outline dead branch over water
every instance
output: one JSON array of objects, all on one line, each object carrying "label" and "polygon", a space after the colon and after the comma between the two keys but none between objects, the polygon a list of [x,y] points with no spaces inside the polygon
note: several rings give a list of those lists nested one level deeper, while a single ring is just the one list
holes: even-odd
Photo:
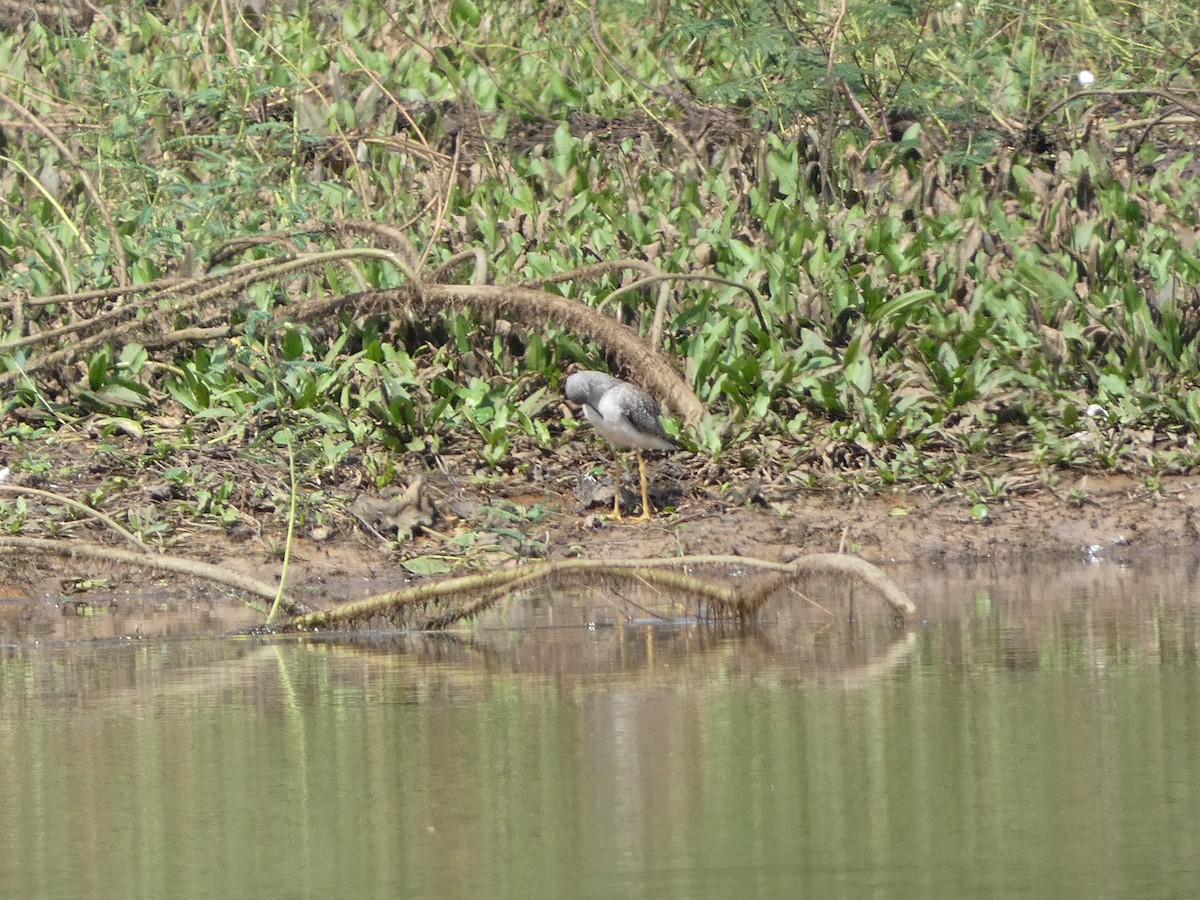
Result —
[{"label": "dead branch over water", "polygon": [[[786,564],[738,556],[689,556],[671,558],[609,560],[565,559],[533,562],[502,570],[454,577],[350,601],[317,611],[284,597],[282,607],[291,617],[272,630],[283,632],[347,629],[381,621],[416,630],[437,630],[476,616],[500,603],[534,589],[554,594],[579,588],[619,590],[632,586],[653,591],[675,604],[695,603],[699,618],[712,621],[753,619],[762,608],[805,579],[814,576],[832,576],[862,584],[878,595],[902,621],[914,615],[917,609],[907,595],[878,568],[858,558],[842,554],[823,553],[804,556]],[[147,550],[132,551],[85,541],[0,536],[0,553],[29,552],[103,561],[176,573],[228,586],[267,599],[275,599],[280,588],[220,566]],[[692,569],[716,567],[739,573],[754,571],[770,573],[742,588],[724,580],[692,574]]]},{"label": "dead branch over water", "polygon": [[[300,631],[355,626],[382,619],[420,630],[444,628],[457,621],[480,614],[498,602],[532,589],[559,592],[582,586],[620,587],[631,584],[670,593],[672,599],[696,601],[703,619],[750,619],[785,588],[813,575],[830,575],[856,581],[876,592],[901,619],[914,616],[916,608],[906,594],[879,569],[859,558],[829,553],[808,555],[786,565],[741,557],[683,557],[667,559],[591,560],[556,560],[528,563],[512,569],[456,577],[369,597],[308,614],[296,616],[280,625],[280,631]],[[772,575],[744,590],[675,569],[718,564],[771,571]]]}]

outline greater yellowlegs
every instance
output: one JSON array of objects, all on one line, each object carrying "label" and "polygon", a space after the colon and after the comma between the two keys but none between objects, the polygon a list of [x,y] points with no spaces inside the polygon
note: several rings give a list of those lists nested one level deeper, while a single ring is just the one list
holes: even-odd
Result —
[{"label": "greater yellowlegs", "polygon": [[[636,519],[649,520],[650,512],[646,466],[642,451],[647,449],[668,450],[675,448],[659,421],[660,405],[653,397],[631,384],[604,373],[593,371],[580,371],[570,375],[564,384],[567,399],[582,404],[585,417],[603,438],[618,448],[632,448],[636,450],[639,467],[642,507],[642,513]],[[620,467],[618,455],[614,499],[613,519],[621,519],[620,500]]]}]

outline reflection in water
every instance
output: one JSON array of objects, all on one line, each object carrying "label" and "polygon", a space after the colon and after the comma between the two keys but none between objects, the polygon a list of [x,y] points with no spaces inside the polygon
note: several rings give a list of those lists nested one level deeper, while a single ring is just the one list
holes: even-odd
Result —
[{"label": "reflection in water", "polygon": [[512,631],[487,620],[467,636],[359,635],[349,640],[106,641],[0,649],[0,775],[10,811],[0,822],[0,883],[11,896],[597,896],[611,897],[886,896],[1188,896],[1200,873],[1200,731],[1194,567],[1155,565],[1128,568],[1068,566],[1049,571],[946,571],[936,584],[899,571],[927,620],[905,634],[860,601],[852,623],[824,618],[799,602],[748,630],[642,623],[606,627],[601,613],[533,603],[505,612]]}]

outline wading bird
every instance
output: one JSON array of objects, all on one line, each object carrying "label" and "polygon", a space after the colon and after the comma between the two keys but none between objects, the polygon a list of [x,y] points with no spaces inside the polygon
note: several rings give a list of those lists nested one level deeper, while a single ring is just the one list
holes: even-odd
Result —
[{"label": "wading bird", "polygon": [[[565,393],[569,400],[582,404],[585,417],[604,439],[618,448],[632,448],[636,450],[639,467],[642,507],[642,514],[636,518],[643,521],[650,519],[646,466],[642,451],[647,449],[666,450],[676,449],[659,422],[660,404],[653,397],[631,384],[604,373],[593,371],[579,371],[566,378]],[[618,449],[616,456],[617,477],[615,481],[613,519],[621,519],[620,500],[621,473]]]}]

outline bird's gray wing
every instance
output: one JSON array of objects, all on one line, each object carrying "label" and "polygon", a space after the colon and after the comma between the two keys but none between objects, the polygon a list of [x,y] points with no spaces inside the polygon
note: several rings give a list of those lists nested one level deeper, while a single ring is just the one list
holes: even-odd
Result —
[{"label": "bird's gray wing", "polygon": [[660,404],[645,392],[627,383],[619,381],[605,393],[603,410],[607,417],[607,410],[611,408],[619,410],[639,432],[659,438],[671,443],[659,419],[661,411]]}]

